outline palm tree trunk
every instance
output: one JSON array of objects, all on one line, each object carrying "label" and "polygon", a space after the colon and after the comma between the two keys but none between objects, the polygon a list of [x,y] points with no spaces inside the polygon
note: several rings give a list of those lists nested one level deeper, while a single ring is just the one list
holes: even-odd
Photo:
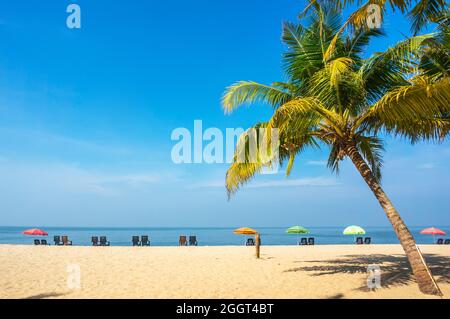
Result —
[{"label": "palm tree trunk", "polygon": [[346,147],[346,153],[352,161],[355,166],[378,200],[392,225],[409,261],[414,275],[418,283],[421,292],[427,294],[442,296],[442,293],[435,281],[411,233],[397,211],[377,180],[374,176],[371,170],[357,149],[354,142]]}]

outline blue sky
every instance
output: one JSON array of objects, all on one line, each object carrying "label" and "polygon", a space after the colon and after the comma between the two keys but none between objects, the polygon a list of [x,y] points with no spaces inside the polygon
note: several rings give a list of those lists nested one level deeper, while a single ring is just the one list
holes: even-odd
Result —
[{"label": "blue sky", "polygon": [[[306,152],[296,163],[295,171],[288,181],[282,174],[258,177],[228,202],[223,184],[227,166],[222,164],[174,165],[171,160],[171,131],[179,126],[193,129],[194,120],[201,119],[204,127],[232,128],[245,127],[270,116],[270,109],[264,105],[241,109],[231,115],[224,116],[220,106],[220,98],[225,87],[238,80],[251,80],[268,83],[282,79],[280,59],[283,49],[280,39],[282,21],[295,21],[297,13],[304,8],[304,2],[297,0],[258,1],[254,0],[128,1],[74,1],[0,0],[0,163],[0,225],[81,226],[283,226],[297,224],[308,226],[338,226],[352,224],[371,226],[387,225],[387,220],[375,199],[350,163],[344,162],[340,177],[333,176],[324,165],[327,150]],[[384,187],[409,225],[450,225],[448,193],[450,182],[450,143],[409,145],[402,141],[387,139],[384,175]],[[409,23],[400,15],[390,15],[384,25],[389,35],[373,43],[368,53],[381,50],[408,34]],[[66,6],[71,3],[80,4],[83,24],[80,31],[66,28]]]}]

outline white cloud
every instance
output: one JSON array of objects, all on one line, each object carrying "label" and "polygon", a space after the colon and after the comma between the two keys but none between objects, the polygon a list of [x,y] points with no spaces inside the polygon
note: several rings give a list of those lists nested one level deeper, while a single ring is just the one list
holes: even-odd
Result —
[{"label": "white cloud", "polygon": [[0,187],[15,186],[20,190],[38,194],[45,192],[49,194],[63,193],[90,194],[109,196],[116,196],[131,189],[144,188],[151,184],[155,184],[161,180],[161,174],[158,172],[145,172],[129,174],[117,174],[83,169],[73,165],[63,164],[34,164],[10,163],[0,166],[0,173],[2,177],[2,181]]},{"label": "white cloud", "polygon": [[[265,181],[258,181],[252,182],[244,187],[251,188],[260,188],[283,187],[327,187],[340,185],[335,178],[323,177],[315,177],[313,178],[285,179],[281,180]],[[195,184],[188,187],[192,189],[205,188],[225,188],[225,179],[220,181],[213,181]]]},{"label": "white cloud", "polygon": [[277,187],[300,187],[315,186],[326,187],[331,186],[335,186],[339,184],[334,178],[322,177],[317,177],[313,178],[309,178],[289,179],[280,180],[276,181],[258,182],[249,185],[249,188],[256,188]]},{"label": "white cloud", "polygon": [[186,187],[189,189],[193,189],[212,188],[221,188],[225,187],[225,177],[223,180],[207,181],[208,182],[195,183],[188,186]]},{"label": "white cloud", "polygon": [[120,175],[106,176],[102,176],[98,179],[98,183],[105,185],[122,184],[126,184],[132,186],[139,186],[145,184],[152,184],[157,182],[161,180],[159,175],[154,173],[142,173],[140,174]]},{"label": "white cloud", "polygon": [[428,163],[424,163],[418,166],[419,169],[431,169],[435,168],[435,163],[429,162]]},{"label": "white cloud", "polygon": [[91,153],[101,153],[113,155],[129,155],[133,153],[133,150],[125,146],[117,145],[111,145],[101,142],[75,138],[63,135],[41,131],[25,129],[20,129],[5,127],[0,127],[0,133],[4,136],[8,136],[18,141],[18,143],[33,143],[38,144],[42,147],[44,146],[58,152],[61,148],[68,149],[74,149]]},{"label": "white cloud", "polygon": [[311,160],[306,163],[307,165],[318,166],[325,166],[327,165],[327,161],[319,161],[315,160]]}]

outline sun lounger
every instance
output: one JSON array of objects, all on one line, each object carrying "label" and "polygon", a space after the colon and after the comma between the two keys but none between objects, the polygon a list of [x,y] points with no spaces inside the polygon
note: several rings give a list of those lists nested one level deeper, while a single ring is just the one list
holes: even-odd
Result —
[{"label": "sun lounger", "polygon": [[357,239],[356,237],[356,244],[358,245],[362,245],[363,243],[363,238],[362,237],[358,237]]},{"label": "sun lounger", "polygon": [[47,242],[48,241],[44,239],[41,240],[41,245],[46,245],[44,246],[49,245]]},{"label": "sun lounger", "polygon": [[248,238],[246,244],[246,246],[255,246],[255,240],[252,238]]},{"label": "sun lounger", "polygon": [[189,245],[192,246],[197,246],[198,244],[196,237],[197,236],[189,236]]},{"label": "sun lounger", "polygon": [[132,245],[135,246],[141,246],[141,242],[139,238],[139,236],[132,236]]},{"label": "sun lounger", "polygon": [[299,241],[299,245],[303,245],[301,246],[305,245],[308,245],[308,239],[306,238],[301,238],[300,243]]},{"label": "sun lounger", "polygon": [[440,238],[439,238],[436,243],[438,245],[443,245],[444,243],[444,239]]},{"label": "sun lounger", "polygon": [[315,245],[315,239],[313,238],[308,238],[308,245]]},{"label": "sun lounger", "polygon": [[371,237],[366,237],[364,240],[364,244],[371,244]]},{"label": "sun lounger", "polygon": [[62,240],[61,242],[61,237],[59,236],[54,236],[54,241],[55,245],[63,245]]},{"label": "sun lounger", "polygon": [[110,242],[108,240],[107,242],[107,237],[105,236],[100,236],[100,246],[110,246]]},{"label": "sun lounger", "polygon": [[446,239],[444,243],[446,245],[450,245],[450,239]]},{"label": "sun lounger", "polygon": [[63,245],[70,246],[72,246],[72,240],[71,242],[68,238],[68,236],[62,236],[62,241]]},{"label": "sun lounger", "polygon": [[34,245],[40,245],[41,243],[39,239],[35,239],[34,241]]},{"label": "sun lounger", "polygon": [[141,237],[141,242],[142,246],[150,246],[150,241],[148,236],[144,235],[142,236]]},{"label": "sun lounger", "polygon": [[180,236],[179,239],[179,245],[182,246],[186,246],[187,244],[187,240],[186,236]]},{"label": "sun lounger", "polygon": [[91,241],[93,245],[94,246],[99,246],[99,240],[97,236],[93,236],[92,238],[91,236]]}]

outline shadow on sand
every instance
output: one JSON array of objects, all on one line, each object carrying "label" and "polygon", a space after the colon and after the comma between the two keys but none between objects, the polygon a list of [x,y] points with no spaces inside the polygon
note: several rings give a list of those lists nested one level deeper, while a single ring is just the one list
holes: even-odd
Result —
[{"label": "shadow on sand", "polygon": [[[285,270],[287,272],[293,272],[302,271],[311,272],[311,276],[317,276],[337,274],[342,273],[353,274],[358,273],[363,274],[367,273],[367,267],[370,265],[379,265],[381,269],[381,284],[385,287],[404,285],[415,282],[408,260],[405,255],[391,255],[376,254],[367,256],[355,255],[347,255],[339,259],[323,261],[305,261],[302,263],[308,263],[312,265]],[[433,275],[438,283],[450,283],[450,257],[440,256],[439,255],[427,254],[424,257]],[[368,291],[367,284],[363,284],[358,290]]]},{"label": "shadow on sand", "polygon": [[66,295],[66,293],[44,293],[42,294],[41,294],[30,296],[22,299],[38,299],[55,298],[60,297]]}]

